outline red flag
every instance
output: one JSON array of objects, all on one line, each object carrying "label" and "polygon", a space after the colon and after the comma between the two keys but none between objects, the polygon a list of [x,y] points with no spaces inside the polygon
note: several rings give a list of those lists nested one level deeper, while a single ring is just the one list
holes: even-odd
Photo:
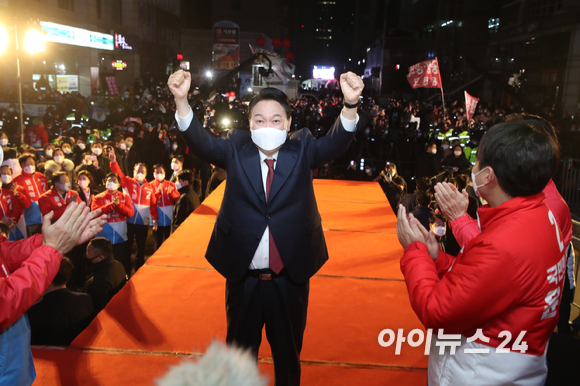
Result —
[{"label": "red flag", "polygon": [[113,76],[109,77],[105,77],[106,81],[109,92],[112,95],[118,95],[119,93],[115,77],[111,77]]},{"label": "red flag", "polygon": [[476,98],[469,95],[466,91],[464,92],[465,96],[466,110],[467,120],[469,121],[473,115],[474,115],[479,98]]},{"label": "red flag", "polygon": [[407,77],[412,88],[442,88],[441,78],[437,58],[434,59],[421,62],[410,67],[409,68],[409,73]]}]

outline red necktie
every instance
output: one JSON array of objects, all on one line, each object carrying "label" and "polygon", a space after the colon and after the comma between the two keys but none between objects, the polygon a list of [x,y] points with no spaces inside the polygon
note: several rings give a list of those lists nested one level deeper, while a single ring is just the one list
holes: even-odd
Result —
[{"label": "red necktie", "polygon": [[[269,230],[269,265],[271,270],[277,274],[283,269],[284,265],[282,261],[279,253],[272,236],[271,232]],[[265,161],[268,167],[268,172],[266,182],[266,194],[268,199],[274,175],[274,159],[266,159]]]}]

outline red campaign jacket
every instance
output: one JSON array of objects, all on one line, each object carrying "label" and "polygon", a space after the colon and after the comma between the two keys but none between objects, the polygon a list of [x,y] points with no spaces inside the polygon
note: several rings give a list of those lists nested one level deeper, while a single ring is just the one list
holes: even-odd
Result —
[{"label": "red campaign jacket", "polygon": [[12,242],[8,242],[4,237],[0,235],[0,331],[4,330],[17,320],[42,296],[60,269],[61,254],[52,247],[42,245],[42,235],[36,235],[26,239]]},{"label": "red campaign jacket", "polygon": [[32,202],[38,202],[41,195],[45,193],[48,189],[48,185],[46,177],[40,172],[36,172],[33,174],[28,174],[23,171],[20,175],[14,177],[13,182],[17,185],[23,188],[27,193],[30,198]]},{"label": "red campaign jacket", "polygon": [[[5,217],[11,218],[17,223],[22,213],[22,209],[20,205],[19,200],[15,197],[13,192],[10,189],[2,188],[0,192],[0,220]],[[25,196],[25,194],[20,194],[19,192],[19,196]],[[27,205],[30,206],[30,203]],[[28,197],[28,201],[30,200]]]},{"label": "red campaign jacket", "polygon": [[52,188],[50,190],[43,194],[40,198],[38,202],[42,216],[46,215],[52,211],[54,211],[54,215],[51,222],[57,221],[62,215],[66,209],[68,205],[67,203],[71,197],[77,195],[76,202],[80,204],[82,201],[79,196],[77,191],[70,190],[66,195],[64,200],[61,195]]},{"label": "red campaign jacket", "polygon": [[[156,194],[156,203],[157,207],[161,207],[170,206],[174,205],[180,198],[180,194],[175,184],[167,180],[163,180],[162,194],[159,194],[159,188],[160,182],[156,180],[152,180],[150,184]],[[170,186],[172,190],[171,194],[167,193]]]},{"label": "red campaign jacket", "polygon": [[[129,217],[134,216],[134,209],[130,197],[123,193],[116,191],[112,196],[107,190],[94,197],[90,210],[94,211],[100,208],[103,215],[107,215],[106,222],[111,223],[124,221]],[[114,197],[119,197],[120,201],[116,208],[112,203]]]},{"label": "red campaign jacket", "polygon": [[149,182],[145,181],[141,185],[133,178],[125,176],[116,162],[110,164],[111,170],[119,176],[121,180],[121,185],[125,193],[129,196],[135,207],[135,212],[133,216],[127,220],[130,223],[140,225],[149,225],[149,216],[156,221],[158,217],[156,192]]},{"label": "red campaign jacket", "polygon": [[[512,339],[506,348],[511,349],[511,345],[522,331],[527,331],[523,339],[528,343],[527,355],[542,356],[558,319],[559,304],[566,273],[566,250],[562,235],[554,215],[546,205],[544,192],[531,196],[514,198],[495,208],[486,205],[478,210],[482,233],[467,243],[456,258],[441,251],[436,261],[432,260],[424,244],[417,242],[408,245],[401,261],[401,268],[406,281],[412,307],[426,328],[443,329],[445,333],[454,334],[459,333],[465,337],[472,337],[478,328],[483,329],[484,336],[490,338],[488,344],[478,339],[476,343],[497,348],[505,339],[497,335],[504,330],[512,333]],[[503,354],[505,359],[509,361],[509,354]]]}]

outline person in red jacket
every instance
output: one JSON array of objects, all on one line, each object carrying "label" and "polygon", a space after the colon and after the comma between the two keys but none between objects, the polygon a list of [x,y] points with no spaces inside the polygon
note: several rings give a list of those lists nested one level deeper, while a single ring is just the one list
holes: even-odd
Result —
[{"label": "person in red jacket", "polygon": [[3,359],[0,365],[0,385],[31,385],[36,376],[30,346],[30,327],[25,313],[44,293],[58,272],[62,256],[76,245],[81,244],[93,238],[102,228],[104,220],[99,211],[91,213],[83,204],[74,204],[67,208],[60,220],[51,225],[52,213],[43,218],[42,234],[18,241],[10,242],[0,235],[0,341],[0,355]]},{"label": "person in red jacket", "polygon": [[[429,357],[428,382],[429,386],[450,385],[508,385],[539,386],[545,384],[547,374],[546,357],[548,341],[557,323],[560,301],[566,274],[566,253],[562,234],[553,212],[547,207],[543,190],[557,168],[559,155],[558,146],[545,130],[522,122],[509,122],[493,126],[482,138],[472,176],[475,192],[489,203],[478,210],[481,233],[466,244],[456,258],[441,251],[432,232],[427,232],[412,215],[407,218],[404,207],[399,208],[397,232],[405,251],[401,264],[413,309],[426,328],[434,330]],[[457,339],[453,350],[445,348],[450,339]]]},{"label": "person in red jacket", "polygon": [[39,121],[30,128],[27,133],[28,139],[28,143],[32,146],[37,149],[42,149],[47,142],[48,144],[48,134],[42,121]]},{"label": "person in red jacket", "polygon": [[10,166],[6,165],[2,165],[0,168],[0,175],[2,183],[2,188],[3,196],[7,197],[11,196],[14,200],[12,202],[14,207],[20,207],[20,214],[14,226],[10,228],[9,240],[12,241],[23,239],[26,237],[26,225],[24,216],[22,216],[23,211],[31,206],[31,201],[25,189],[13,183],[12,178],[13,172]]},{"label": "person in red jacket", "polygon": [[156,203],[159,217],[157,224],[157,229],[154,233],[156,242],[155,247],[156,251],[170,235],[173,213],[174,204],[179,200],[180,194],[175,184],[165,179],[165,167],[161,164],[156,164],[154,167],[154,174],[155,180],[151,181],[150,183],[156,193],[157,200]]},{"label": "person in red jacket", "polygon": [[[157,229],[157,223],[158,217],[156,193],[153,187],[146,181],[147,167],[142,163],[135,164],[134,171],[134,178],[125,176],[116,160],[116,156],[113,150],[109,155],[111,171],[119,175],[124,192],[131,198],[135,211],[134,215],[127,219],[127,231],[128,241],[126,245],[126,255],[130,257],[134,239],[137,245],[137,250],[135,262],[135,272],[144,264],[145,246],[149,228],[150,219],[155,232]],[[128,277],[131,277],[131,270],[129,265]]]},{"label": "person in red jacket", "polygon": [[65,172],[57,172],[52,175],[51,184],[52,182],[52,188],[41,196],[39,200],[39,205],[42,215],[45,216],[52,211],[54,211],[53,222],[58,220],[61,217],[68,205],[74,202],[81,203],[82,201],[77,192],[71,189],[71,183],[68,174]]},{"label": "person in red jacket", "polygon": [[113,245],[113,253],[116,260],[122,263],[128,275],[130,275],[131,265],[130,255],[125,255],[125,244],[127,240],[127,218],[132,217],[135,211],[130,196],[118,191],[120,184],[120,179],[116,173],[109,173],[106,178],[106,191],[99,194],[93,198],[92,206],[92,210],[101,209],[103,214],[106,215],[106,222],[101,233],[97,237],[104,237],[110,240]]},{"label": "person in red jacket", "polygon": [[27,231],[27,236],[31,236],[40,233],[42,220],[40,210],[38,203],[39,197],[48,190],[48,186],[46,178],[42,173],[36,172],[36,161],[34,156],[28,153],[25,153],[19,157],[18,161],[22,169],[22,173],[13,179],[14,183],[25,189],[31,200],[31,205],[24,211]]}]

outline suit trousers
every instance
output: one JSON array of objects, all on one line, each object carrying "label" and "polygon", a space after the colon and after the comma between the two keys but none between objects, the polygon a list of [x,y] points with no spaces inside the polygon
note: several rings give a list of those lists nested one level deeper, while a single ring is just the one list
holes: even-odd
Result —
[{"label": "suit trousers", "polygon": [[161,246],[166,239],[170,237],[171,231],[171,226],[158,226],[158,230],[153,232],[155,237],[155,252]]},{"label": "suit trousers", "polygon": [[139,225],[127,223],[127,230],[128,242],[127,240],[123,265],[129,278],[131,275],[132,264],[131,262],[132,248],[134,240],[136,241],[137,247],[135,262],[135,273],[143,264],[144,266],[145,245],[148,233],[149,225]]},{"label": "suit trousers", "polygon": [[226,301],[227,333],[226,342],[250,350],[257,360],[262,337],[262,330],[265,324],[267,339],[271,347],[274,365],[276,386],[296,386],[300,385],[301,370],[300,365],[300,354],[302,347],[304,331],[306,326],[309,291],[309,280],[302,284],[294,283],[286,274],[270,280],[263,280],[253,277],[245,277],[239,282],[226,281]]}]

